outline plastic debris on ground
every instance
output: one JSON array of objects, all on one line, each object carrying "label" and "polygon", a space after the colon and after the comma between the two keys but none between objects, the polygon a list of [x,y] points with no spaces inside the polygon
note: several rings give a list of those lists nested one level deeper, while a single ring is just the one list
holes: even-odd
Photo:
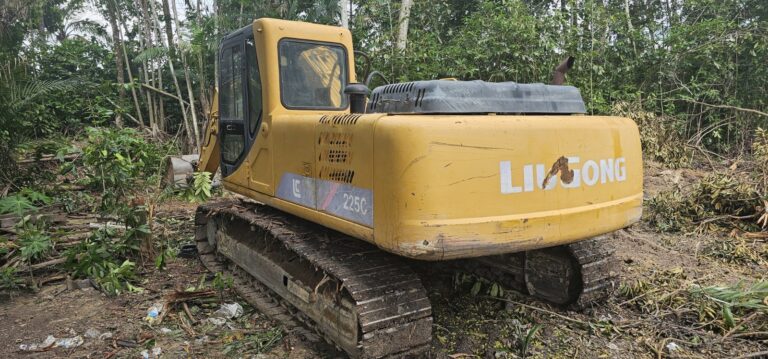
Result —
[{"label": "plastic debris on ground", "polygon": [[212,317],[207,319],[208,321],[209,322],[215,326],[221,326],[227,323],[225,318],[217,317]]},{"label": "plastic debris on ground", "polygon": [[85,337],[88,338],[94,339],[98,338],[101,334],[101,332],[96,329],[92,328],[88,328],[84,334]]},{"label": "plastic debris on ground", "polygon": [[103,340],[112,338],[113,334],[110,332],[101,332],[98,330],[94,328],[90,328],[83,334],[86,338]]},{"label": "plastic debris on ground", "polygon": [[147,311],[147,316],[143,319],[146,321],[150,324],[152,324],[158,321],[159,317],[162,312],[165,306],[161,303],[154,303]]},{"label": "plastic debris on ground", "polygon": [[83,337],[79,335],[71,338],[66,338],[58,339],[56,342],[55,346],[57,347],[61,347],[67,349],[77,347],[83,344],[85,342],[84,341]]},{"label": "plastic debris on ground", "polygon": [[680,349],[679,345],[674,342],[669,342],[666,346],[666,347],[670,353],[671,352],[676,351]]},{"label": "plastic debris on ground", "polygon": [[203,335],[202,337],[195,339],[195,345],[202,345],[207,343],[211,340],[210,339],[207,335]]},{"label": "plastic debris on ground", "polygon": [[156,358],[160,358],[160,357],[162,353],[162,349],[159,347],[154,347],[151,351],[147,350],[143,350],[141,353],[143,359]]},{"label": "plastic debris on ground", "polygon": [[78,335],[74,337],[68,338],[62,338],[58,339],[51,335],[49,335],[42,343],[32,344],[22,344],[19,346],[19,350],[24,351],[40,351],[46,349],[59,347],[67,349],[77,347],[83,344],[84,340],[82,336]]},{"label": "plastic debris on ground", "polygon": [[222,304],[218,310],[213,313],[212,317],[224,318],[229,319],[237,318],[243,315],[243,307],[239,303],[235,302],[236,303],[226,303]]}]

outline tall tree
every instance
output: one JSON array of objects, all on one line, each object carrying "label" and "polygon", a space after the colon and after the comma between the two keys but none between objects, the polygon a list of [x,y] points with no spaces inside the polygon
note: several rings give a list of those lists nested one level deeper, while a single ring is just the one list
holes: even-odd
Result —
[{"label": "tall tree", "polygon": [[[195,104],[195,98],[193,94],[193,88],[190,76],[190,68],[186,59],[186,54],[182,48],[179,52],[182,62],[185,78],[192,123],[191,123],[194,134],[195,142],[195,150],[200,150],[201,140],[199,130],[199,123],[197,119],[197,112]],[[172,9],[174,21],[177,29],[181,29],[181,25],[175,5]],[[179,43],[181,43],[181,37],[179,34],[178,38]]]},{"label": "tall tree", "polygon": [[[188,119],[187,110],[189,103],[185,102],[184,100],[176,73],[174,63],[171,59],[167,59],[166,63],[167,63],[175,86],[176,98],[179,103],[183,120],[183,124],[185,129],[187,141],[185,148],[193,150],[200,147],[196,141]],[[159,28],[160,23],[155,6],[153,1],[150,0],[150,12],[153,17],[153,23]],[[166,45],[167,48],[174,46],[173,38]],[[167,21],[173,21],[170,17]]]},{"label": "tall tree", "polygon": [[413,0],[402,0],[399,15],[399,21],[398,19],[399,27],[396,45],[398,49],[403,50],[406,48],[410,16],[410,11],[413,4]]},{"label": "tall tree", "polygon": [[[112,36],[112,40],[116,69],[119,98],[119,103],[121,107],[124,104],[126,95],[125,88],[124,58],[122,40],[120,33],[120,29],[118,25],[118,11],[116,1],[118,0],[105,0],[107,11],[107,19],[110,25]],[[123,121],[121,112],[117,110],[115,117],[115,125],[119,128],[123,128]]]},{"label": "tall tree", "polygon": [[338,0],[338,4],[340,11],[340,22],[341,26],[345,28],[349,28],[349,21],[350,11],[349,13],[350,1],[348,0]]}]

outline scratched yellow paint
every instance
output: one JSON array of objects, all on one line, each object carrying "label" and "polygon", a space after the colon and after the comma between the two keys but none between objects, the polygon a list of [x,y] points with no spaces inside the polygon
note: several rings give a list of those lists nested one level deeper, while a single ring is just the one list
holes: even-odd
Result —
[{"label": "scratched yellow paint", "polygon": [[[639,220],[642,209],[642,161],[638,130],[631,120],[617,117],[583,116],[437,115],[402,115],[368,114],[360,117],[354,125],[321,124],[321,115],[346,115],[350,110],[330,111],[285,109],[280,102],[277,44],[282,37],[337,43],[347,48],[350,77],[354,82],[354,64],[351,35],[348,30],[335,27],[261,18],[253,23],[262,81],[264,109],[262,129],[242,166],[223,181],[226,188],[296,215],[370,242],[399,255],[428,260],[483,256],[546,247],[586,239],[625,227]],[[321,171],[322,138],[330,133],[351,137],[350,160],[345,166],[356,173],[350,185],[373,192],[373,226],[365,226],[276,197],[277,187],[285,174],[296,174],[318,179]],[[554,173],[545,181],[554,163],[561,157],[569,158],[569,168],[581,171],[576,176],[582,185],[562,183],[562,172]],[[554,183],[553,189],[543,189],[544,182]]]},{"label": "scratched yellow paint", "polygon": [[[637,126],[631,120],[617,117],[572,116],[387,116],[377,122],[374,152],[388,154],[375,165],[374,186],[376,196],[386,196],[387,201],[377,201],[374,235],[376,244],[405,255],[434,259],[496,254],[500,251],[517,251],[572,242],[619,229],[638,221],[642,210],[642,160]],[[581,172],[581,185],[575,188],[564,188],[558,176],[556,188],[541,190],[534,166],[543,164],[546,174],[560,156],[579,157],[580,161],[572,166],[578,170],[585,161],[624,158],[625,179],[587,185]],[[522,185],[524,165],[534,165],[533,190],[502,194],[500,167],[502,160],[511,163],[513,185]]]}]

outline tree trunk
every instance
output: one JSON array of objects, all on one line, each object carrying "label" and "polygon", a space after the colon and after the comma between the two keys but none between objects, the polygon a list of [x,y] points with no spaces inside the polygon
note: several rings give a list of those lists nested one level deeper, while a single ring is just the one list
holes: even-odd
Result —
[{"label": "tree trunk", "polygon": [[[193,134],[189,127],[189,122],[186,112],[186,107],[185,107],[179,83],[177,79],[173,62],[170,58],[167,62],[170,70],[171,76],[174,82],[176,93],[179,103],[183,119],[183,123],[187,137],[187,149],[195,145]],[[154,24],[160,24],[157,14],[153,1],[150,1],[151,9],[150,9],[153,16]],[[174,45],[172,41],[167,44],[169,48]]]},{"label": "tree trunk", "polygon": [[240,2],[240,6],[238,18],[238,27],[243,27],[243,16],[244,6],[244,2],[241,0]]},{"label": "tree trunk", "polygon": [[[121,107],[124,102],[126,95],[124,84],[125,84],[124,71],[124,56],[122,52],[122,42],[120,34],[120,30],[117,24],[117,10],[114,1],[116,0],[107,0],[107,15],[110,26],[112,32],[113,48],[115,55],[115,59],[119,97],[119,101],[118,103]],[[115,123],[116,127],[121,128],[123,127],[123,121],[122,116],[118,111],[115,117]]]},{"label": "tree trunk", "polygon": [[571,0],[572,2],[570,17],[571,21],[571,26],[573,30],[577,29],[578,19],[578,11],[577,13],[578,7],[578,0]]},{"label": "tree trunk", "polygon": [[[155,103],[156,101],[157,112],[156,116],[157,120],[157,126],[160,131],[166,132],[167,128],[165,112],[165,98],[161,96],[156,96]],[[160,89],[164,87],[162,73],[162,68],[157,68],[157,77],[158,81],[157,85]]]},{"label": "tree trunk", "polygon": [[340,0],[338,1],[341,17],[341,26],[345,28],[349,28],[349,0]]},{"label": "tree trunk", "polygon": [[[165,31],[168,42],[170,44],[172,43],[173,33],[172,25],[170,19],[169,0],[162,0],[163,15],[165,19]],[[171,59],[175,59],[175,47],[169,46],[169,54]],[[175,8],[175,2],[174,4],[174,10]]]},{"label": "tree trunk", "polygon": [[[184,51],[180,51],[179,54],[181,58],[184,72],[188,95],[193,130],[195,141],[195,149],[199,150],[201,142],[199,130],[199,124],[197,118],[197,113],[195,103],[195,98],[193,94],[193,88],[190,76],[189,68]],[[181,28],[180,23],[175,5],[172,9],[174,21],[177,29]]]},{"label": "tree trunk", "polygon": [[[151,48],[153,44],[152,38],[150,30],[151,26],[151,22],[146,2],[143,0],[136,0],[141,11],[142,17],[140,25],[139,39],[141,51]],[[145,89],[145,93],[147,98],[148,114],[150,123],[149,125],[153,135],[157,133],[158,129],[157,112],[156,107],[158,96],[154,93]],[[155,86],[155,72],[150,68],[151,60],[144,59],[142,62],[142,70],[145,83]]]},{"label": "tree trunk", "polygon": [[[155,116],[157,119],[158,128],[165,132],[166,128],[165,113],[164,108],[165,98],[154,93],[155,97],[156,111]],[[150,30],[156,39],[158,44],[162,44],[162,37],[163,37],[159,23],[152,21],[153,25]],[[162,89],[163,87],[163,77],[162,66],[157,66],[154,75],[156,82],[155,86]],[[169,46],[168,50],[169,52],[168,61],[173,61],[174,48]]]},{"label": "tree trunk", "polygon": [[[125,63],[125,67],[128,73],[129,81],[132,85],[131,88],[131,92],[140,128],[144,130],[145,126],[142,111],[136,89],[133,85],[134,85],[134,80],[130,62],[127,53],[125,42],[121,42]],[[128,33],[126,23],[120,13],[118,11],[118,19],[124,26],[123,30]],[[139,95],[142,95],[141,89],[139,89]]]},{"label": "tree trunk", "polygon": [[139,123],[139,127],[143,130],[145,127],[143,117],[136,90],[133,86],[134,82],[131,69],[129,60],[127,56],[127,52],[125,50],[125,45],[123,42],[122,46],[125,63],[128,74],[129,80],[132,85],[131,88],[132,97],[134,102],[136,112]]},{"label": "tree trunk", "polygon": [[631,22],[631,17],[629,4],[629,0],[624,0],[624,10],[626,18],[627,26],[627,27],[630,32],[634,31],[634,28]]},{"label": "tree trunk", "polygon": [[[149,91],[142,88],[142,92],[146,99],[147,107],[147,111],[149,119],[149,123],[150,129],[154,132],[156,128],[156,124],[155,111],[153,99],[154,99],[154,94]],[[140,76],[142,78],[142,82],[146,84],[150,84],[149,74],[147,70],[148,65],[146,61],[142,61]]]},{"label": "tree trunk", "polygon": [[[204,62],[202,46],[201,46],[197,52],[199,84],[199,98],[201,109],[205,116],[206,121],[210,119],[210,107],[208,99],[206,95],[206,82],[207,82],[204,69]],[[202,28],[201,0],[197,0],[196,5],[197,14],[196,17],[196,21],[198,28]]]},{"label": "tree trunk", "polygon": [[[213,13],[214,23],[214,38],[216,42],[216,49],[218,49],[220,39],[219,32],[219,23],[218,19],[219,13],[218,4],[218,0],[213,0],[213,9],[214,15]],[[218,86],[219,82],[219,65],[220,67],[219,61],[218,50],[214,50],[217,52],[214,55],[214,80],[215,82],[214,87]]]},{"label": "tree trunk", "polygon": [[405,50],[407,43],[407,36],[409,23],[410,11],[411,7],[413,3],[413,0],[402,0],[401,6],[399,14],[399,28],[397,40],[396,45],[397,49],[401,50]]},{"label": "tree trunk", "polygon": [[629,0],[624,0],[624,8],[626,19],[627,24],[628,34],[627,34],[631,44],[632,44],[634,55],[636,56],[638,55],[634,40],[634,28],[631,21],[631,17],[629,4]]}]

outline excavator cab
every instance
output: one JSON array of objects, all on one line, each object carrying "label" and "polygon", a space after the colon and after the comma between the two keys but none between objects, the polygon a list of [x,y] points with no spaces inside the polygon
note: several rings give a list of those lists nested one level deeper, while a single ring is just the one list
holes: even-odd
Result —
[{"label": "excavator cab", "polygon": [[[269,103],[273,113],[302,113],[322,111],[344,111],[349,108],[348,97],[343,91],[354,75],[350,67],[353,62],[351,54],[351,40],[340,43],[312,39],[312,26],[307,23],[308,29],[292,29],[298,37],[281,38],[273,47],[267,48],[263,45],[258,49],[256,34],[266,35],[263,24],[275,21],[271,19],[260,19],[224,37],[219,48],[219,79],[199,156],[195,154],[168,158],[165,184],[180,187],[187,186],[195,170],[213,173],[220,169],[222,177],[230,176],[243,162],[246,153],[258,140],[262,120],[265,115],[265,102]],[[269,70],[259,63],[259,57],[275,56],[275,52],[280,57],[276,64],[269,63]],[[261,70],[279,74],[279,82],[267,77],[262,79]],[[268,131],[268,124],[262,133],[266,135]],[[272,93],[279,93],[279,99],[274,97]],[[265,93],[264,88],[273,91]],[[327,38],[327,34],[317,35]],[[287,30],[281,26],[278,30]]]}]

